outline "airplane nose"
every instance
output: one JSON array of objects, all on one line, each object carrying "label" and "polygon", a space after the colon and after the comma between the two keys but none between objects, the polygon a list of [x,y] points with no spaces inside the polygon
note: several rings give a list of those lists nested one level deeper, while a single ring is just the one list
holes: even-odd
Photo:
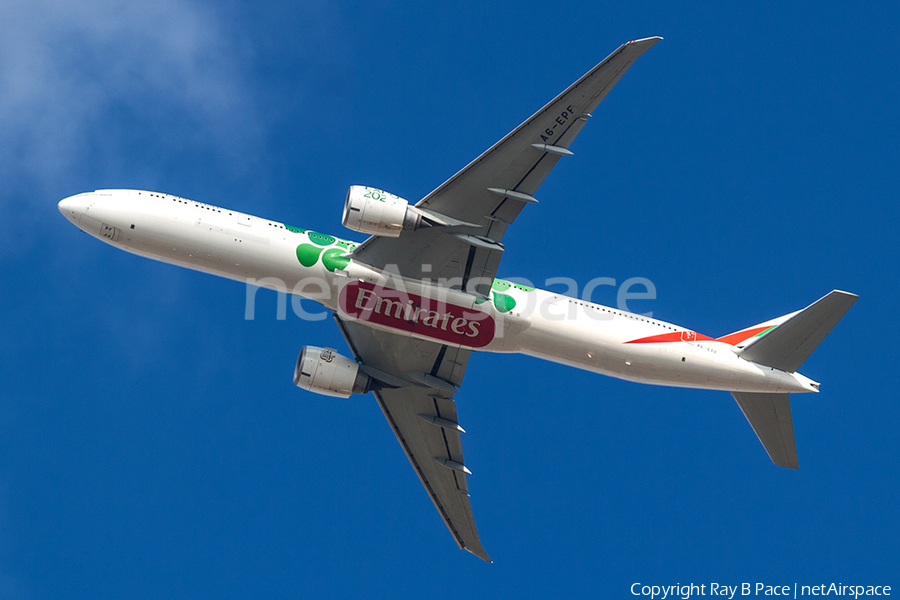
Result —
[{"label": "airplane nose", "polygon": [[73,210],[73,205],[74,203],[72,197],[69,197],[62,200],[58,203],[58,208],[63,215],[65,215]]},{"label": "airplane nose", "polygon": [[83,215],[90,205],[90,194],[80,194],[65,198],[58,203],[58,209],[66,218],[76,225],[78,225],[80,217]]}]

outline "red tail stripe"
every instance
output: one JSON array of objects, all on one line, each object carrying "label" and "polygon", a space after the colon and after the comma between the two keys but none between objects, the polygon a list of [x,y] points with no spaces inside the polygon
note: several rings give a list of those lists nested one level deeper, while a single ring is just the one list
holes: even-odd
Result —
[{"label": "red tail stripe", "polygon": [[717,341],[723,342],[728,344],[735,345],[770,328],[772,326],[764,326],[762,327],[752,328],[727,335],[717,339]]},{"label": "red tail stripe", "polygon": [[665,343],[685,341],[715,341],[715,339],[696,332],[684,331],[673,332],[637,339],[626,342],[627,343]]}]

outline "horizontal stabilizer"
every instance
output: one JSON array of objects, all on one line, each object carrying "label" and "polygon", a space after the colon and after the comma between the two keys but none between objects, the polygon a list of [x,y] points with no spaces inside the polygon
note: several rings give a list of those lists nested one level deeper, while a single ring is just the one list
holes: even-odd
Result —
[{"label": "horizontal stabilizer", "polygon": [[765,333],[746,346],[740,355],[744,359],[791,373],[796,371],[855,302],[859,296],[846,292],[834,290],[806,308],[794,314],[788,319]]},{"label": "horizontal stabilizer", "polygon": [[791,469],[798,469],[798,460],[793,429],[789,393],[765,393],[731,392],[735,399],[774,464]]}]

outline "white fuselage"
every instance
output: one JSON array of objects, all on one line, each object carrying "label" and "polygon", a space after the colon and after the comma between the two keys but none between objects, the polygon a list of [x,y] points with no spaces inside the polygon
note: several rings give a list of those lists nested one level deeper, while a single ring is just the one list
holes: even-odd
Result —
[{"label": "white fuselage", "polygon": [[[516,352],[631,381],[674,386],[750,392],[800,392],[819,391],[807,377],[744,361],[730,344],[710,339],[675,325],[551,292],[502,283],[502,301],[487,301],[472,294],[408,280],[386,279],[382,272],[353,260],[349,253],[356,244],[249,215],[164,194],[132,190],[104,190],[70,197],[60,202],[60,211],[81,229],[117,247],[142,256],[312,299],[341,315],[391,332],[489,352]],[[433,311],[406,309],[403,314],[368,291],[353,297],[350,307],[341,302],[342,291],[361,284],[403,289],[418,300],[434,298],[443,308]],[[494,335],[484,336],[489,322],[493,322]]]}]

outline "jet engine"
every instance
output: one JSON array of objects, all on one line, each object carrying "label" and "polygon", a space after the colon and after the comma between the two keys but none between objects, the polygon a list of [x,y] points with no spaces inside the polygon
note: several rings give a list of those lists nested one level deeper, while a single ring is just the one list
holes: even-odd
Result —
[{"label": "jet engine", "polygon": [[346,398],[353,394],[367,393],[373,386],[373,380],[359,369],[360,365],[354,361],[339,354],[334,349],[309,346],[304,346],[301,350],[296,365],[294,375],[294,382],[298,387],[313,392],[325,395]]},{"label": "jet engine", "polygon": [[[344,226],[355,231],[378,236],[399,237],[403,231],[414,231],[418,229],[429,227],[471,228],[480,229],[479,225],[459,220],[427,209],[409,205],[407,201],[393,194],[367,186],[351,186],[346,197],[342,220]],[[498,190],[512,194],[508,190]]]},{"label": "jet engine", "polygon": [[414,207],[410,207],[406,200],[394,195],[375,188],[357,185],[350,187],[345,202],[342,224],[352,230],[373,235],[392,237],[399,237],[402,231],[413,231],[423,226],[431,226],[423,220],[423,216]]}]

